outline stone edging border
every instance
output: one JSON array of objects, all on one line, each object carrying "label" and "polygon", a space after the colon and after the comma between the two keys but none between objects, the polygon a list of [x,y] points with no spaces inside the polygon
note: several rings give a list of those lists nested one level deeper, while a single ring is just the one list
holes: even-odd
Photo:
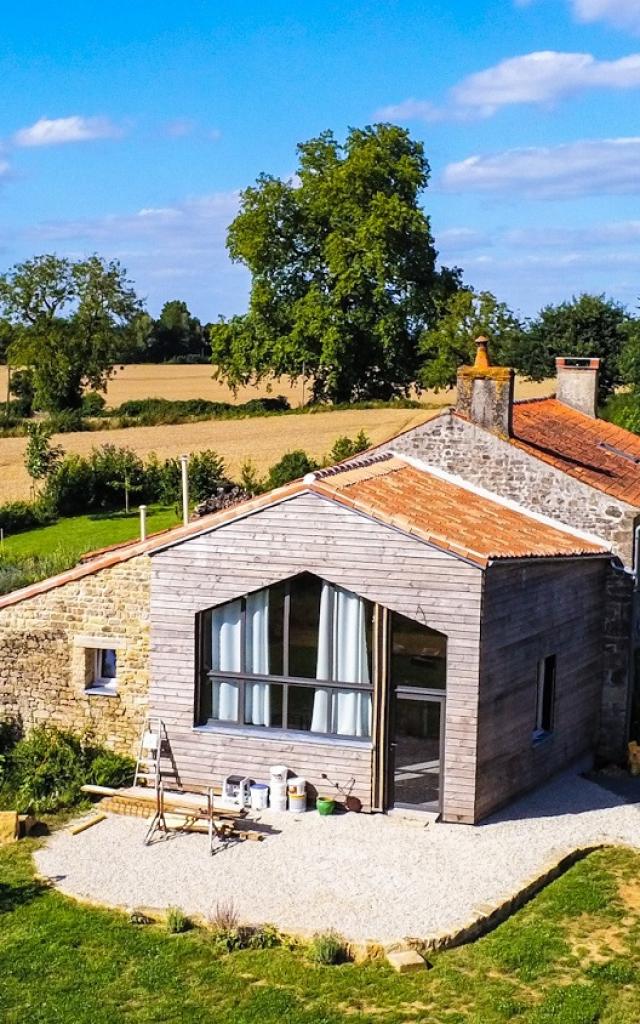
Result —
[{"label": "stone edging border", "polygon": [[409,937],[402,943],[394,943],[392,948],[411,947],[425,954],[456,947],[477,940],[492,931],[519,910],[550,883],[562,875],[571,867],[592,853],[602,849],[624,846],[628,844],[603,841],[574,849],[564,854],[560,859],[549,862],[542,868],[541,872],[531,876],[517,892],[499,898],[497,902],[481,904],[472,911],[473,916],[461,925],[429,935],[423,939]]}]

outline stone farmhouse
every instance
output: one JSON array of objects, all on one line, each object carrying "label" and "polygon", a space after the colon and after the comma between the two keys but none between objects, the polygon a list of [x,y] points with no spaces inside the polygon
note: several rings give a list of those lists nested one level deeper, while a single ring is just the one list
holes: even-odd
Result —
[{"label": "stone farmhouse", "polygon": [[638,560],[637,538],[640,521],[640,436],[597,418],[599,359],[558,359],[556,397],[514,402],[514,371],[490,365],[486,339],[479,339],[475,366],[461,368],[458,375],[457,406],[380,447],[406,453],[531,510],[566,525],[601,537],[629,572],[610,576],[605,649],[605,678],[598,753],[604,759],[618,760],[624,756],[630,726],[636,653],[640,641],[633,612],[634,578]]},{"label": "stone farmhouse", "polygon": [[[491,367],[482,344],[475,367],[461,370],[458,408],[356,459],[170,531],[95,554],[67,572],[0,598],[0,715],[19,718],[26,728],[45,722],[91,734],[114,748],[132,752],[146,716],[162,719],[168,738],[162,773],[183,787],[217,784],[230,772],[265,780],[271,765],[282,763],[307,779],[312,793],[338,785],[372,811],[403,807],[437,811],[445,821],[474,823],[583,755],[620,755],[626,739],[629,713],[633,538],[638,467],[617,450],[640,455],[640,440],[575,409],[585,380],[593,382],[595,367],[562,365],[558,397],[545,403],[559,427],[545,434],[547,418],[514,403],[512,371]],[[586,448],[576,468],[578,434]]]}]

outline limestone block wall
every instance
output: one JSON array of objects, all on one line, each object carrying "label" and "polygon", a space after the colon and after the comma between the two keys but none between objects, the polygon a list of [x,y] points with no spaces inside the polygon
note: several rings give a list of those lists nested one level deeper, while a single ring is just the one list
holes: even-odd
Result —
[{"label": "limestone block wall", "polygon": [[[148,702],[149,668],[149,637],[150,561],[146,555],[128,561],[50,590],[0,610],[0,718],[18,718],[26,731],[36,725],[50,724],[79,733],[89,732],[96,741],[122,753],[134,753]],[[115,694],[86,692],[95,651],[99,647],[115,648],[117,657],[117,685]]]}]

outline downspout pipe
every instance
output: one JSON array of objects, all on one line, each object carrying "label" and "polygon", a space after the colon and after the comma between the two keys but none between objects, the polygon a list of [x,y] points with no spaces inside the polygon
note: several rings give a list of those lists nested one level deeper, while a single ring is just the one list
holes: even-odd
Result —
[{"label": "downspout pipe", "polygon": [[184,454],[180,456],[181,468],[182,494],[182,509],[183,525],[188,525],[189,521],[189,496],[188,473],[188,455]]}]

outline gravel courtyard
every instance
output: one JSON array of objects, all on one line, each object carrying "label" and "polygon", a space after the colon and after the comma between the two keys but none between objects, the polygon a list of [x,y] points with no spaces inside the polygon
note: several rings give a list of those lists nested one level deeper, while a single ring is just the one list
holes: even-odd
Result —
[{"label": "gravel courtyard", "polygon": [[334,928],[352,941],[375,940],[386,944],[410,936],[423,936],[464,923],[478,905],[515,892],[548,862],[579,846],[602,843],[625,843],[640,847],[640,803],[632,803],[571,771],[478,826],[415,823],[392,816],[347,814],[323,819],[313,811],[302,815],[262,813],[259,820],[276,831],[262,842],[237,843],[210,857],[206,835],[176,833],[145,848],[142,841],[147,825],[140,819],[113,816],[73,838],[66,830],[55,834],[35,856],[38,871],[66,893],[126,908],[179,906],[187,913],[209,915],[219,903],[232,900],[243,922],[250,923],[271,922],[286,932],[304,934]]}]

